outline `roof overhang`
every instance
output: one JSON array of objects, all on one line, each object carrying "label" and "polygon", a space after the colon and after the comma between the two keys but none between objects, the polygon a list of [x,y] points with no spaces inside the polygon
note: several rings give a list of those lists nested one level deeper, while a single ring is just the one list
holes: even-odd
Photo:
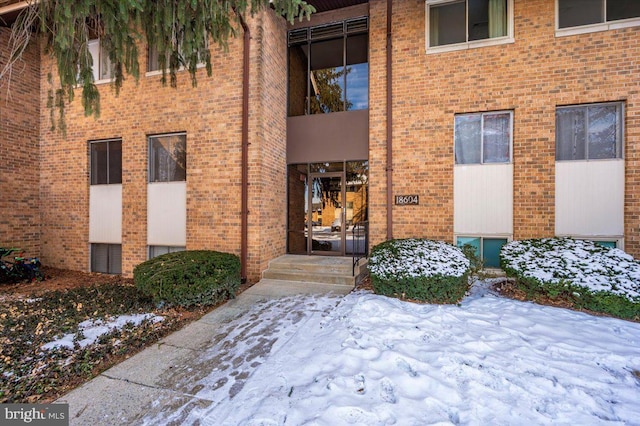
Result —
[{"label": "roof overhang", "polygon": [[312,5],[316,8],[316,13],[319,13],[361,4],[368,3],[368,0],[307,0],[308,3]]},{"label": "roof overhang", "polygon": [[0,26],[3,26],[7,27],[12,25],[15,21],[20,11],[36,1],[36,0],[27,1],[5,0],[0,0]]}]

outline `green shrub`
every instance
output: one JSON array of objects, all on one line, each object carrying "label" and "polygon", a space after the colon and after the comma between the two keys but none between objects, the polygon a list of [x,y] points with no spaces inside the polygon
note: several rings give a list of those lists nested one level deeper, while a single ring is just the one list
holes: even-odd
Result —
[{"label": "green shrub", "polygon": [[631,301],[627,297],[603,291],[593,291],[581,286],[576,285],[566,281],[562,281],[557,283],[541,282],[537,279],[516,274],[510,271],[509,276],[516,277],[516,283],[517,287],[525,292],[528,299],[534,300],[538,300],[543,297],[547,297],[554,300],[562,300],[568,302],[576,309],[584,309],[596,312],[605,313],[623,319],[640,320],[640,303]]},{"label": "green shrub", "polygon": [[464,244],[460,249],[470,262],[469,271],[470,276],[479,276],[484,268],[484,261],[480,257],[477,251],[476,247],[469,244]]},{"label": "green shrub", "polygon": [[629,255],[618,249],[603,247],[592,242],[567,238],[546,238],[511,242],[503,247],[500,255],[502,268],[509,276],[516,278],[517,286],[526,293],[529,299],[537,300],[543,296],[568,302],[577,309],[586,309],[626,319],[640,320],[640,264]]},{"label": "green shrub", "polygon": [[162,302],[180,306],[211,305],[233,298],[240,284],[240,262],[238,256],[214,251],[192,250],[161,255],[136,266],[133,271],[136,287],[149,296],[157,303]]},{"label": "green shrub", "polygon": [[462,298],[468,289],[469,262],[460,249],[444,242],[421,239],[401,239],[387,241],[377,245],[372,249],[368,264],[373,287],[376,293],[388,296],[417,300],[433,303],[456,303]]}]

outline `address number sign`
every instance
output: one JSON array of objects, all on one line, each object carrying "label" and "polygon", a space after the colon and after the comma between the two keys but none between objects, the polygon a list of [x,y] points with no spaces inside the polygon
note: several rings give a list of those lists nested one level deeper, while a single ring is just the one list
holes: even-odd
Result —
[{"label": "address number sign", "polygon": [[395,204],[400,206],[409,205],[418,205],[419,203],[419,195],[396,195],[395,198]]}]

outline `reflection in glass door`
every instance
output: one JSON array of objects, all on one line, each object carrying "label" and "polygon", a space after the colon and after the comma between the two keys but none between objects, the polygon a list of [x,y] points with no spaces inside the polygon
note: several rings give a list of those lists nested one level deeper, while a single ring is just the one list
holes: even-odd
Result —
[{"label": "reflection in glass door", "polygon": [[310,184],[308,188],[308,199],[311,205],[310,225],[309,227],[310,252],[314,254],[329,254],[340,255],[344,254],[345,225],[343,204],[344,196],[343,172],[334,172],[332,173],[311,173],[310,178]]},{"label": "reflection in glass door", "polygon": [[368,236],[368,161],[349,161],[336,163],[320,163],[289,165],[288,170],[288,252],[294,254],[353,255],[361,255],[366,253]]}]

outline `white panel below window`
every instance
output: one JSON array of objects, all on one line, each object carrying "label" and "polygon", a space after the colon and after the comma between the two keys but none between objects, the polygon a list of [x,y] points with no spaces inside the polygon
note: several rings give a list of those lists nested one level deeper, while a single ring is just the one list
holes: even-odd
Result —
[{"label": "white panel below window", "polygon": [[511,235],[513,231],[513,164],[484,164],[482,165],[454,165],[454,233],[461,235]]},{"label": "white panel below window", "polygon": [[624,160],[600,160],[596,161],[578,161],[556,162],[555,187],[555,229],[556,235],[581,237],[614,236],[622,236],[624,232]]},{"label": "white panel below window", "polygon": [[89,213],[89,242],[120,244],[122,232],[122,184],[111,184],[109,185],[91,185],[90,190]]},{"label": "white panel below window", "polygon": [[148,245],[171,246],[186,246],[186,182],[182,181],[180,182],[148,183],[147,219],[148,233],[147,235]]}]

